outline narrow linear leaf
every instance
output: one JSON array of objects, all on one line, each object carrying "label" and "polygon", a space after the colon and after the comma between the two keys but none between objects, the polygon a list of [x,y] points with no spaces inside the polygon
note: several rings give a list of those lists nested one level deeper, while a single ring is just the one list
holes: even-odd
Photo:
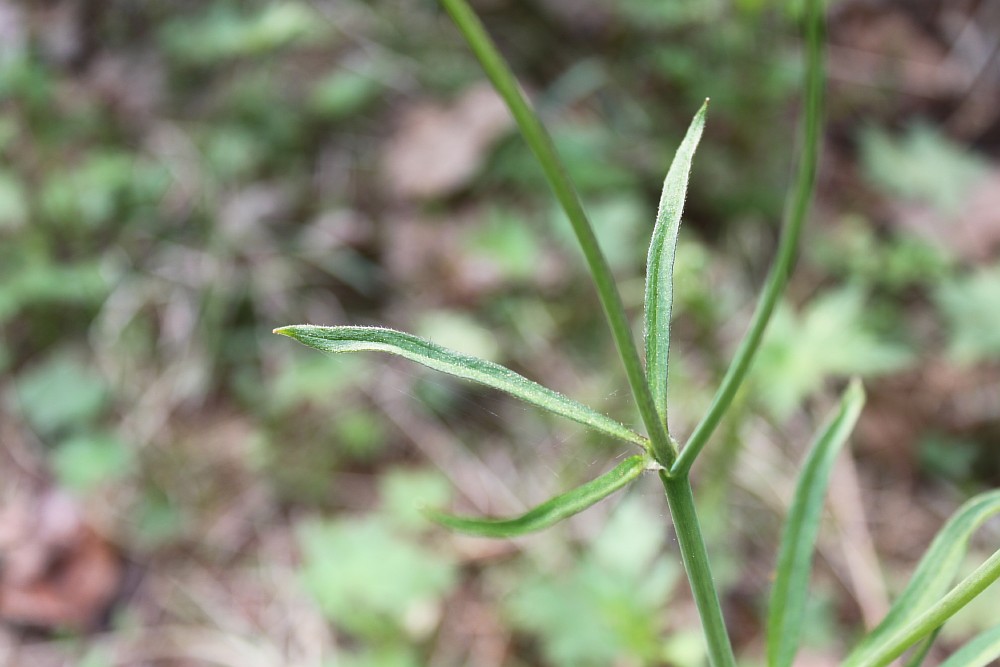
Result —
[{"label": "narrow linear leaf", "polygon": [[812,444],[799,477],[784,529],[778,557],[776,578],[771,597],[768,625],[768,667],[788,667],[792,664],[799,645],[811,569],[824,501],[832,468],[838,453],[854,428],[865,401],[864,390],[859,380],[853,379],[843,396],[839,408],[829,419]]},{"label": "narrow linear leaf", "polygon": [[929,653],[941,630],[940,625],[924,639],[911,653],[907,658],[906,662],[904,663],[905,667],[920,667],[923,663]]},{"label": "narrow linear leaf", "polygon": [[519,517],[507,519],[482,519],[452,515],[432,510],[425,511],[429,518],[450,529],[469,534],[499,538],[518,536],[543,529],[584,510],[610,495],[638,477],[651,464],[651,459],[642,455],[635,455],[626,459],[612,470],[597,478],[570,491],[555,497],[535,507]]},{"label": "narrow linear leaf", "polygon": [[622,424],[564,395],[547,388],[495,363],[456,352],[414,335],[380,327],[296,325],[275,329],[274,333],[290,337],[306,345],[325,352],[336,353],[375,351],[397,355],[436,370],[481,384],[507,393],[519,399],[548,411],[580,423],[606,435],[638,445],[644,449],[648,449],[648,440]]},{"label": "narrow linear leaf", "polygon": [[984,667],[1000,657],[1000,625],[999,625],[981,633],[943,662],[940,667]]},{"label": "narrow linear leaf", "polygon": [[852,653],[844,663],[844,667],[883,667],[889,664],[919,640],[929,635],[991,585],[1000,577],[1000,549],[974,571],[935,603],[894,633],[878,643],[859,658],[854,658]]},{"label": "narrow linear leaf", "polygon": [[647,273],[645,299],[645,339],[647,380],[659,416],[665,427],[667,416],[667,377],[673,290],[673,273],[678,235],[693,157],[703,132],[708,106],[707,99],[692,121],[677,151],[665,178],[647,259]]},{"label": "narrow linear leaf", "polygon": [[970,537],[986,520],[1000,512],[1000,489],[976,495],[960,507],[938,533],[924,555],[906,587],[893,604],[886,616],[869,634],[865,636],[848,657],[846,665],[860,661],[875,646],[904,626],[941,598],[953,581],[964,558]]}]

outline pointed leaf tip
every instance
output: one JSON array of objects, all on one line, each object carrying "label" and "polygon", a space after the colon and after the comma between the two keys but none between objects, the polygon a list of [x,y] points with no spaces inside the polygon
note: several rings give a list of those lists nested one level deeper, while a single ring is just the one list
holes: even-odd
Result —
[{"label": "pointed leaf tip", "polygon": [[798,649],[815,546],[819,531],[823,505],[836,456],[849,437],[863,408],[864,394],[860,381],[855,377],[844,392],[838,408],[828,419],[815,438],[800,472],[793,498],[783,530],[768,618],[768,667],[791,667]]},{"label": "pointed leaf tip", "polygon": [[666,425],[667,378],[671,315],[673,296],[673,273],[677,241],[693,158],[704,129],[708,104],[707,100],[695,115],[678,149],[665,178],[647,258],[647,268],[644,317],[647,381],[661,421]]},{"label": "pointed leaf tip", "polygon": [[635,444],[645,450],[649,448],[649,440],[623,424],[579,402],[530,380],[501,365],[445,348],[429,340],[405,333],[382,327],[293,325],[276,329],[275,333],[287,336],[307,346],[329,353],[343,353],[372,351],[393,354],[421,364],[432,369],[481,384],[503,392],[548,411],[572,420],[611,437]]}]

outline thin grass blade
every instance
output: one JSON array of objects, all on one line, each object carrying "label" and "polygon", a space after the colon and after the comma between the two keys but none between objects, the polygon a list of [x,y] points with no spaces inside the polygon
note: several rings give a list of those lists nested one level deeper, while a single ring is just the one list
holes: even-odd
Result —
[{"label": "thin grass blade", "polygon": [[514,537],[546,528],[593,505],[636,479],[651,463],[651,459],[640,454],[628,458],[609,472],[566,493],[557,496],[535,507],[519,517],[507,519],[485,519],[457,516],[431,510],[425,512],[430,519],[452,530],[474,535],[498,538]]},{"label": "thin grass blade", "polygon": [[975,496],[964,504],[941,529],[924,555],[907,585],[880,624],[864,637],[848,657],[846,664],[857,664],[877,645],[909,623],[941,598],[952,583],[965,556],[970,536],[987,520],[1000,512],[1000,489]]},{"label": "thin grass blade", "polygon": [[816,540],[819,532],[822,509],[832,468],[838,453],[854,428],[865,401],[864,389],[856,378],[845,391],[838,409],[829,419],[813,442],[799,477],[792,503],[784,528],[777,565],[777,574],[771,597],[768,625],[768,667],[790,667],[798,649]]},{"label": "thin grass blade", "polygon": [[985,667],[1000,657],[1000,624],[979,634],[955,653],[942,663],[940,667]]},{"label": "thin grass blade", "polygon": [[373,351],[391,353],[445,373],[475,382],[506,393],[535,406],[577,422],[606,435],[638,445],[644,449],[648,449],[648,440],[622,424],[564,395],[547,388],[495,363],[456,352],[414,335],[380,327],[296,325],[275,329],[274,333],[290,337],[308,346],[325,352],[338,353]]},{"label": "thin grass blade", "polygon": [[677,151],[665,178],[651,241],[648,251],[645,302],[645,342],[647,379],[658,414],[665,427],[667,422],[667,377],[673,290],[673,272],[678,234],[687,190],[692,161],[704,129],[708,103],[707,99],[692,121]]},{"label": "thin grass blade", "polygon": [[849,656],[843,667],[883,667],[888,665],[921,639],[928,636],[995,582],[1000,576],[1000,550],[998,550],[972,573],[932,605],[895,632],[882,640],[868,651],[859,657]]},{"label": "thin grass blade", "polygon": [[923,663],[929,653],[941,630],[940,626],[924,638],[921,642],[911,653],[907,658],[904,667],[920,667]]}]

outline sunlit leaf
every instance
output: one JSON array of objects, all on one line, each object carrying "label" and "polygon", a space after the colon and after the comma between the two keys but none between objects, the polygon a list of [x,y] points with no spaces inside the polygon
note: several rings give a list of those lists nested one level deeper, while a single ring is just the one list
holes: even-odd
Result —
[{"label": "sunlit leaf", "polygon": [[676,154],[665,179],[648,254],[645,302],[645,333],[647,376],[654,402],[662,420],[666,425],[667,373],[670,333],[670,322],[673,298],[673,270],[678,234],[693,157],[704,128],[708,104],[707,100],[694,118]]},{"label": "sunlit leaf", "polygon": [[939,532],[925,554],[905,589],[894,603],[881,623],[862,640],[850,655],[846,664],[861,664],[862,659],[875,647],[915,619],[943,597],[948,590],[965,556],[970,536],[988,519],[1000,511],[1000,489],[975,496],[964,504],[949,520]]},{"label": "sunlit leaf", "polygon": [[430,518],[448,528],[461,532],[489,537],[512,537],[543,529],[584,510],[636,479],[649,464],[649,459],[641,454],[628,458],[612,470],[594,480],[540,504],[519,517],[508,519],[481,519],[456,516],[434,511],[426,512]]},{"label": "sunlit leaf", "polygon": [[308,346],[327,352],[336,353],[376,351],[394,354],[434,369],[502,391],[533,405],[585,425],[599,432],[647,448],[647,440],[622,424],[576,401],[536,383],[498,364],[459,353],[413,335],[384,328],[348,326],[327,327],[308,325],[298,325],[276,329],[275,333],[288,336]]},{"label": "sunlit leaf", "polygon": [[776,579],[772,592],[768,625],[768,667],[789,667],[793,662],[798,647],[804,616],[811,568],[824,500],[832,468],[837,455],[853,429],[863,406],[865,398],[861,382],[854,379],[844,394],[838,410],[825,425],[812,445],[799,477],[789,514],[785,524],[778,558]]}]

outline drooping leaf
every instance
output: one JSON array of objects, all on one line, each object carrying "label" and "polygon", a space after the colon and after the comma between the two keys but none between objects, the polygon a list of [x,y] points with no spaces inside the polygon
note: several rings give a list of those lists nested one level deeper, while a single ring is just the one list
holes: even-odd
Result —
[{"label": "drooping leaf", "polygon": [[778,558],[776,579],[772,592],[768,623],[768,667],[789,667],[793,662],[799,643],[807,597],[809,579],[822,510],[832,468],[837,455],[853,429],[864,403],[864,390],[859,380],[854,379],[844,394],[837,412],[832,415],[813,443],[799,477],[784,529]]},{"label": "drooping leaf", "polygon": [[981,633],[948,658],[940,667],[985,667],[1000,657],[1000,624]]},{"label": "drooping leaf", "polygon": [[385,328],[376,327],[295,325],[277,329],[273,332],[290,337],[306,345],[325,352],[338,353],[373,351],[395,354],[433,369],[482,384],[507,393],[523,401],[582,424],[607,435],[647,448],[649,441],[624,425],[568,397],[536,383],[498,364],[459,353],[413,335]]},{"label": "drooping leaf", "polygon": [[647,378],[657,410],[662,421],[666,426],[667,373],[670,333],[670,322],[673,298],[673,270],[678,234],[693,156],[703,132],[708,104],[707,99],[692,121],[665,178],[647,259],[647,273],[645,299],[645,337]]},{"label": "drooping leaf", "polygon": [[570,491],[552,498],[518,517],[507,519],[483,519],[456,516],[431,510],[427,511],[429,517],[447,528],[470,534],[499,538],[517,536],[543,529],[582,511],[608,496],[638,477],[649,464],[650,460],[641,454],[626,459],[612,470],[597,478]]},{"label": "drooping leaf", "polygon": [[879,625],[866,635],[848,657],[846,665],[861,664],[864,658],[878,645],[915,619],[943,597],[953,581],[965,555],[970,537],[987,519],[1000,512],[1000,490],[993,490],[976,496],[965,503],[949,520],[939,532],[926,552],[906,587],[893,604],[886,616]]}]

